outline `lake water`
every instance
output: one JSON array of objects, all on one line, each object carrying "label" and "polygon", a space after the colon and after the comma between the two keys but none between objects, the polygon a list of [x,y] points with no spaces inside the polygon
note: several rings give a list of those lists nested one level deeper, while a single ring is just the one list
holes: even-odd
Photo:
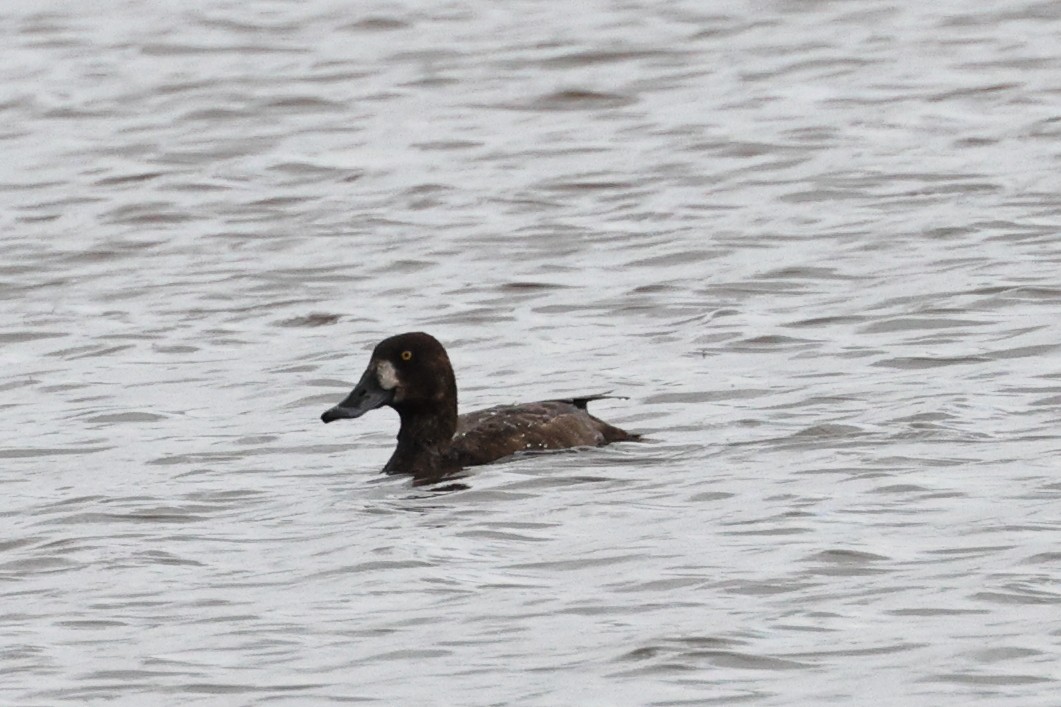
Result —
[{"label": "lake water", "polygon": [[[1061,678],[1061,4],[1054,2],[484,2],[312,3],[6,2],[0,12],[0,637],[0,704],[304,705],[1058,704]],[[429,330],[450,348],[464,408],[610,390],[630,398],[593,403],[597,415],[648,437],[649,442],[525,458],[475,469],[457,484],[422,486],[377,473],[392,451],[398,418],[389,410],[325,427],[318,415],[350,390],[379,339],[405,330]]]}]

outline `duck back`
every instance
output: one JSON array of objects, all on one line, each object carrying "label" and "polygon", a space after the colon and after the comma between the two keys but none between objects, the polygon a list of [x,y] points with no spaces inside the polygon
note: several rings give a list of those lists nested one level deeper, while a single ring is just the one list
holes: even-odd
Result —
[{"label": "duck back", "polygon": [[602,446],[613,442],[638,440],[639,436],[625,431],[589,414],[586,407],[591,401],[612,396],[594,395],[576,398],[541,401],[532,403],[497,406],[462,415],[458,419],[458,426],[451,447],[455,460],[466,466],[485,464],[522,451],[556,450],[577,447]]}]

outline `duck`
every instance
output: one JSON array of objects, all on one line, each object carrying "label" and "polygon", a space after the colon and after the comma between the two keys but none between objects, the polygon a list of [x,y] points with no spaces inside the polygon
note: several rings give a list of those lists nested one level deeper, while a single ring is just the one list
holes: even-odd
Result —
[{"label": "duck", "polygon": [[598,394],[520,404],[502,405],[458,415],[456,378],[446,350],[436,338],[424,332],[409,332],[386,338],[375,346],[363,375],[347,397],[320,415],[323,423],[358,418],[370,411],[386,406],[395,410],[400,418],[397,447],[381,472],[392,474],[409,474],[418,479],[446,477],[466,467],[488,464],[522,452],[601,446],[617,442],[640,441],[640,435],[628,432],[591,415],[586,409],[590,402],[615,396]]}]

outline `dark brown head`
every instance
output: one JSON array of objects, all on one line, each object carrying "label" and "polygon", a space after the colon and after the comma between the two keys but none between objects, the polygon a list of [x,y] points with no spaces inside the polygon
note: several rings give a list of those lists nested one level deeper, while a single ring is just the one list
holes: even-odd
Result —
[{"label": "dark brown head", "polygon": [[359,417],[369,411],[387,405],[398,411],[403,420],[419,416],[437,417],[445,421],[445,426],[456,426],[457,392],[454,374],[445,349],[435,338],[423,332],[413,332],[387,338],[376,346],[363,376],[350,394],[340,403],[323,414],[321,419],[326,423],[338,419]]}]

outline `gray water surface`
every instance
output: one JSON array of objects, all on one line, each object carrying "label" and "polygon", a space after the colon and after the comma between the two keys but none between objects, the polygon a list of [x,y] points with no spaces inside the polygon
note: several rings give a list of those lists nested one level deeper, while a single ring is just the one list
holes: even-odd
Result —
[{"label": "gray water surface", "polygon": [[[820,2],[344,3],[340,2],[4,4],[0,28],[0,704],[85,704],[925,704],[1057,705],[1061,687],[1061,7],[1056,2]],[[348,392],[378,339],[406,330],[429,330],[449,347],[464,408],[608,390],[630,398],[593,403],[597,415],[649,438],[645,443],[520,458],[473,470],[456,484],[420,487],[378,473],[393,448],[397,417],[387,410],[325,428],[318,415]]]}]

